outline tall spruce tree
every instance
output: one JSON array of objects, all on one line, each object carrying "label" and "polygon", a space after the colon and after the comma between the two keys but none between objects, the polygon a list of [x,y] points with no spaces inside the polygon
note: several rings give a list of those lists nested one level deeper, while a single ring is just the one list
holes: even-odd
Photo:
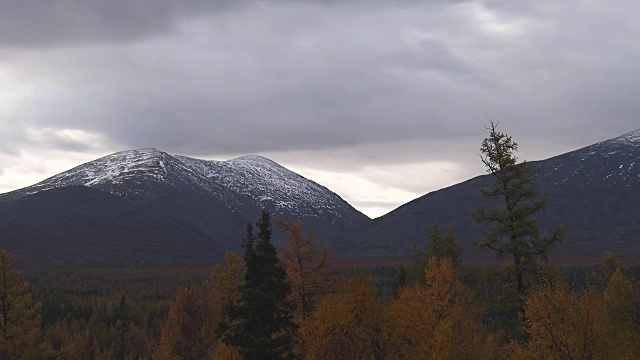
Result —
[{"label": "tall spruce tree", "polygon": [[525,295],[527,289],[525,279],[525,274],[536,269],[536,262],[540,258],[546,261],[549,253],[555,246],[563,240],[564,235],[560,227],[556,228],[549,236],[544,237],[540,235],[536,215],[545,209],[547,203],[547,199],[539,197],[533,187],[526,161],[519,162],[514,154],[518,149],[518,144],[508,135],[497,130],[497,124],[491,122],[488,128],[489,136],[482,141],[480,158],[487,168],[487,172],[493,175],[494,183],[490,188],[481,189],[481,193],[485,198],[494,199],[500,203],[492,209],[478,207],[473,214],[475,221],[489,227],[489,233],[482,239],[473,243],[480,248],[486,248],[496,251],[498,256],[507,255],[513,257],[514,265],[515,285],[520,296]]},{"label": "tall spruce tree", "polygon": [[269,212],[263,210],[261,218],[256,224],[258,231],[257,240],[253,234],[253,228],[250,224],[247,228],[247,234],[243,241],[246,266],[245,282],[241,287],[240,301],[227,307],[226,312],[230,321],[221,325],[221,329],[225,343],[238,348],[244,359],[251,360],[293,359],[294,332],[297,328],[292,319],[293,304],[289,299],[291,288],[286,275],[285,269],[277,254],[277,250],[271,242],[272,230]]}]

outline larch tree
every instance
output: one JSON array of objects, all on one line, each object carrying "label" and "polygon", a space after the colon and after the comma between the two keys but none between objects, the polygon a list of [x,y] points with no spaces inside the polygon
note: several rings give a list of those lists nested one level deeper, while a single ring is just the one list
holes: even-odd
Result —
[{"label": "larch tree", "polygon": [[29,283],[20,279],[20,273],[15,270],[16,261],[9,252],[0,249],[0,359],[4,360],[15,359],[37,359],[44,358],[45,352],[42,345],[38,343],[41,328],[40,303],[34,304],[29,289]]},{"label": "larch tree", "polygon": [[311,232],[306,237],[302,226],[295,221],[279,217],[277,223],[279,230],[287,234],[289,242],[287,246],[281,247],[281,256],[292,290],[290,298],[296,305],[296,319],[301,322],[308,318],[320,297],[337,291],[337,283],[341,278],[341,274],[332,260],[326,247],[319,248],[315,235]]},{"label": "larch tree", "polygon": [[238,301],[240,294],[239,290],[244,274],[244,262],[238,255],[228,251],[225,255],[225,265],[216,264],[208,279],[203,286],[194,286],[181,289],[171,307],[167,321],[162,331],[159,343],[154,354],[154,359],[161,360],[184,359],[204,359],[209,358],[240,359],[236,349],[221,342],[220,337],[216,335],[216,330],[220,323],[224,321],[224,308]]},{"label": "larch tree", "polygon": [[634,351],[637,356],[640,356],[640,284],[632,277],[624,274],[622,268],[618,267],[612,275],[606,288],[602,295],[604,306],[611,320],[616,326],[616,331],[619,338],[629,338],[631,343],[634,344]]},{"label": "larch tree", "polygon": [[424,284],[425,280],[424,275],[424,271],[431,257],[435,257],[439,261],[445,259],[457,268],[461,254],[461,250],[457,243],[456,236],[453,228],[449,227],[448,231],[444,235],[441,231],[438,221],[435,221],[430,228],[427,245],[424,250],[415,247],[415,254],[413,263],[411,267],[411,273],[412,283],[417,284]]},{"label": "larch tree", "polygon": [[385,337],[384,331],[386,319],[385,308],[377,302],[375,289],[364,277],[358,277],[343,285],[339,293],[330,295],[321,299],[318,303],[316,309],[307,321],[302,324],[301,333],[305,341],[306,353],[305,360],[341,360],[364,359],[384,359]]},{"label": "larch tree", "polygon": [[74,339],[67,345],[63,351],[65,360],[97,360],[98,358],[99,350],[97,342],[94,335],[94,332],[90,331],[87,337],[82,336],[78,336]]},{"label": "larch tree", "polygon": [[438,222],[435,222],[432,226],[430,234],[429,242],[427,246],[427,257],[434,257],[439,261],[444,260],[449,261],[452,265],[457,266],[461,255],[461,250],[457,243],[455,232],[451,226],[445,234],[440,233]]},{"label": "larch tree", "polygon": [[519,343],[513,340],[505,350],[511,359],[517,360],[526,359],[634,359],[638,358],[633,353],[634,344],[629,337],[617,331],[615,326],[608,314],[600,296],[593,288],[580,291],[570,289],[566,283],[560,282],[553,286],[545,285],[532,290],[525,303],[524,330],[529,336],[529,341],[525,343]]},{"label": "larch tree", "polygon": [[123,295],[120,302],[117,313],[117,317],[119,318],[119,325],[120,338],[119,340],[120,344],[119,355],[118,359],[123,360],[125,359],[125,355],[126,345],[125,336],[128,331],[127,327],[128,321],[129,306],[126,300],[126,295]]},{"label": "larch tree", "polygon": [[390,348],[390,359],[481,359],[490,357],[495,344],[483,337],[480,331],[481,323],[481,308],[473,292],[463,284],[452,264],[445,260],[439,260],[434,256],[429,259],[425,272],[426,285],[403,288],[391,305],[390,328],[391,343]]},{"label": "larch tree", "polygon": [[224,257],[225,261],[225,265],[220,264],[216,264],[205,285],[206,292],[212,297],[212,301],[218,314],[222,313],[226,305],[232,304],[238,301],[240,297],[240,287],[243,283],[246,270],[244,262],[242,258],[232,251],[227,251]]},{"label": "larch tree", "polygon": [[608,251],[603,254],[603,268],[601,273],[596,275],[595,279],[599,286],[606,288],[614,274],[619,270],[626,275],[628,271],[627,267],[624,264],[614,253]]},{"label": "larch tree", "polygon": [[525,295],[527,287],[525,280],[526,273],[535,269],[539,258],[546,260],[551,250],[565,238],[562,230],[559,226],[549,236],[541,237],[536,216],[545,209],[547,202],[545,198],[539,197],[533,187],[526,161],[519,162],[515,154],[518,149],[518,144],[508,135],[497,130],[497,125],[491,121],[489,128],[489,136],[482,141],[480,158],[487,168],[487,172],[494,176],[494,184],[489,188],[481,189],[481,194],[486,198],[495,200],[500,203],[494,208],[479,207],[472,213],[475,221],[490,228],[489,233],[482,239],[473,243],[480,248],[486,248],[496,251],[499,256],[505,255],[512,256],[514,263],[515,287],[521,296]]},{"label": "larch tree", "polygon": [[215,324],[209,309],[210,301],[200,286],[190,286],[179,290],[169,312],[168,318],[163,329],[158,347],[155,350],[154,359],[163,360],[183,359],[188,360],[205,359],[209,358],[215,342],[214,332]]},{"label": "larch tree", "polygon": [[285,268],[278,256],[276,248],[271,242],[272,230],[269,212],[263,210],[262,214],[256,225],[259,231],[256,238],[253,234],[253,227],[248,226],[247,235],[243,241],[245,252],[246,271],[243,285],[240,288],[240,297],[238,302],[227,307],[225,312],[229,320],[224,322],[219,329],[226,344],[237,347],[245,360],[293,359],[294,335],[297,327],[293,321],[294,302],[290,301],[291,286],[287,279]]}]

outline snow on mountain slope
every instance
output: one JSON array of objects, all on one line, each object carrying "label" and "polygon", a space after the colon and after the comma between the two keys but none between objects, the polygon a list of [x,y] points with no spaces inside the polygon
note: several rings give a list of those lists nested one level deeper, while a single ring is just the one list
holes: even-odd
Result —
[{"label": "snow on mountain slope", "polygon": [[335,220],[343,217],[348,218],[355,216],[357,220],[367,220],[368,218],[353,208],[344,200],[328,189],[291,171],[268,159],[254,155],[241,157],[226,161],[213,161],[196,159],[184,156],[175,156],[153,149],[141,149],[115,153],[81,165],[45,180],[35,185],[6,194],[2,197],[16,198],[56,188],[71,186],[85,186],[105,191],[125,198],[148,197],[159,197],[168,187],[182,191],[194,191],[204,196],[218,199],[232,211],[249,198],[256,205],[271,211],[298,217],[327,217]]},{"label": "snow on mountain slope", "polygon": [[51,189],[72,186],[86,186],[109,192],[115,195],[126,197],[138,195],[153,195],[155,187],[161,184],[171,186],[189,184],[197,190],[203,191],[208,188],[205,179],[199,178],[197,173],[169,154],[153,149],[141,149],[115,153],[81,165],[47,179],[32,186],[8,194],[15,196],[22,196],[32,194]]},{"label": "snow on mountain slope", "polygon": [[[297,216],[343,216],[350,206],[336,194],[322,186],[297,174],[266,158],[255,155],[241,157],[226,161],[212,161],[202,160],[181,156],[176,157],[198,171],[201,176],[220,184],[236,193],[245,195],[255,200],[258,205],[264,208],[287,212]],[[299,206],[302,204],[312,204],[312,206]]]},{"label": "snow on mountain slope", "polygon": [[600,143],[600,144],[605,143],[618,143],[632,146],[636,147],[640,147],[640,128],[630,132],[622,135],[618,137]]},{"label": "snow on mountain slope", "polygon": [[542,161],[531,163],[535,180],[546,182],[550,186],[561,186],[566,183],[575,185],[573,179],[580,179],[579,185],[585,188],[589,186],[610,187],[622,185],[630,187],[637,183],[640,178],[640,128],[615,138],[597,143],[571,152]]}]

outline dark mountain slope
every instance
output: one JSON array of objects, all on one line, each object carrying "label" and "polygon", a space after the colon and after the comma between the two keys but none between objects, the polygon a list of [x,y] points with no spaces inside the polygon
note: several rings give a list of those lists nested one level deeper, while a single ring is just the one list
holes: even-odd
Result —
[{"label": "dark mountain slope", "polygon": [[[604,250],[613,250],[624,256],[640,256],[640,179],[640,129],[622,136],[545,160],[529,163],[535,187],[540,194],[550,198],[547,210],[539,219],[542,228],[547,230],[559,224],[563,224],[568,237],[566,244],[560,247],[557,253],[563,256],[596,258],[601,256]],[[436,219],[444,226],[454,226],[466,258],[486,257],[493,254],[488,251],[480,253],[471,247],[471,242],[485,233],[485,228],[474,223],[470,215],[473,209],[480,204],[488,206],[494,205],[480,196],[479,190],[493,183],[492,175],[484,175],[447,188],[432,192],[414,200],[336,240],[337,253],[355,256],[410,255],[414,245],[425,246],[429,227]]]},{"label": "dark mountain slope", "polygon": [[45,191],[23,197],[0,206],[0,232],[3,237],[4,247],[9,248],[20,261],[22,266],[78,266],[83,267],[106,266],[150,266],[159,264],[169,266],[181,265],[187,260],[200,264],[207,264],[220,257],[225,251],[194,228],[156,209],[139,204],[99,190],[80,186],[72,186]]}]

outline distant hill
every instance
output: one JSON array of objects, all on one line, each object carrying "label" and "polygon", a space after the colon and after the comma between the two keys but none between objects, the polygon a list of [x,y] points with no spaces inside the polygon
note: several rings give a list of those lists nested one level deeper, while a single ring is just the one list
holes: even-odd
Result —
[{"label": "distant hill", "polygon": [[24,266],[38,267],[61,266],[174,266],[191,265],[208,266],[219,260],[226,250],[238,250],[248,222],[256,221],[262,208],[302,222],[305,228],[314,230],[320,239],[330,239],[371,220],[330,190],[287,169],[268,159],[258,156],[247,156],[227,161],[210,161],[172,155],[153,149],[143,149],[116,153],[79,166],[29,187],[0,195],[0,248],[12,251]]},{"label": "distant hill", "polygon": [[[640,129],[624,135],[545,160],[528,163],[536,190],[542,195],[549,197],[548,209],[539,218],[542,230],[563,224],[568,238],[566,243],[558,248],[555,254],[567,258],[600,258],[604,250],[612,250],[624,257],[640,257]],[[493,175],[483,175],[453,186],[426,194],[382,216],[335,240],[337,253],[352,257],[406,255],[412,255],[414,244],[423,248],[427,241],[429,228],[434,221],[438,220],[444,230],[449,226],[453,227],[463,248],[463,256],[468,259],[486,258],[494,254],[490,251],[479,251],[471,246],[471,242],[485,233],[485,228],[474,223],[469,213],[480,204],[488,206],[494,205],[480,196],[480,189],[488,187],[493,183]]]}]

